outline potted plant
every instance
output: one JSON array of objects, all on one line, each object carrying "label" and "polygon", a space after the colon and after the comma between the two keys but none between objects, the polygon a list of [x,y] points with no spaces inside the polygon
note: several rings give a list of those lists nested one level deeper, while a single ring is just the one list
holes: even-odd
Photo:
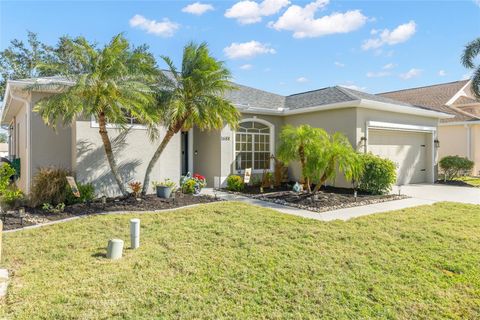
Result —
[{"label": "potted plant", "polygon": [[199,174],[193,174],[191,177],[189,172],[187,175],[182,177],[181,182],[181,188],[183,193],[196,195],[200,194],[201,190],[207,185],[206,178],[203,176]]},{"label": "potted plant", "polygon": [[156,193],[157,197],[167,199],[171,196],[171,194],[175,187],[175,183],[169,179],[167,177],[163,182],[153,181],[152,182],[153,187],[156,191]]}]

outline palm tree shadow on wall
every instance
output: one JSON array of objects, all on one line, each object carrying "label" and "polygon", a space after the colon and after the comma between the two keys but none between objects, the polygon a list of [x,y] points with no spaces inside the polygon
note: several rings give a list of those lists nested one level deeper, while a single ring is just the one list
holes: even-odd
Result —
[{"label": "palm tree shadow on wall", "polygon": [[[76,169],[79,182],[86,183],[93,183],[96,193],[109,196],[118,195],[120,192],[113,175],[108,165],[103,145],[96,145],[87,139],[77,140],[77,159],[81,159],[77,163]],[[139,159],[129,159],[118,162],[119,173],[126,184],[130,180],[134,177],[137,167],[143,162]],[[126,138],[130,130],[124,130],[112,140],[112,146],[115,159],[119,160],[119,155],[123,153],[127,145]]]}]

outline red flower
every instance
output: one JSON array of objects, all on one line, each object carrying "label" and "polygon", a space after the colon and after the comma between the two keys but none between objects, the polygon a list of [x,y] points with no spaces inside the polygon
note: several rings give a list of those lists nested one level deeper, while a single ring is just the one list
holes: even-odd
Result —
[{"label": "red flower", "polygon": [[195,174],[197,173],[193,174],[193,178],[199,180],[205,180],[205,177],[199,174]]}]

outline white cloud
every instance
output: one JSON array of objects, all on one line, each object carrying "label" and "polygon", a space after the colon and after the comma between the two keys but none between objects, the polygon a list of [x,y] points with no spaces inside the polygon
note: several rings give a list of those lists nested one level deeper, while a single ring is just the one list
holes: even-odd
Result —
[{"label": "white cloud", "polygon": [[466,80],[471,79],[471,78],[473,74],[473,72],[468,72],[470,73],[467,73],[462,76],[462,80]]},{"label": "white cloud", "polygon": [[421,76],[419,75],[423,72],[422,71],[421,69],[413,68],[411,69],[405,73],[400,74],[400,78],[407,80],[416,77]]},{"label": "white cloud", "polygon": [[326,15],[319,18],[315,18],[315,13],[320,9],[324,8],[329,2],[329,0],[316,0],[303,7],[296,5],[291,5],[276,22],[270,22],[269,26],[279,31],[284,30],[293,32],[293,37],[298,38],[306,38],[319,37],[331,34],[342,33],[347,33],[356,30],[364,25],[368,18],[362,14],[360,10],[348,11],[344,13],[335,12],[330,15]]},{"label": "white cloud", "polygon": [[480,0],[473,0],[475,3],[476,4],[479,6],[480,6]]},{"label": "white cloud", "polygon": [[253,66],[254,65],[249,64],[245,64],[239,67],[241,68],[239,69],[244,70],[251,70]]},{"label": "white cloud", "polygon": [[284,7],[288,6],[291,2],[288,0],[265,0],[260,3],[253,1],[247,0],[243,0],[245,1],[240,1],[234,4],[231,8],[227,9],[224,15],[225,17],[230,18],[236,19],[239,23],[244,24],[251,24],[259,22],[263,19],[261,17],[273,15],[280,11]]},{"label": "white cloud", "polygon": [[446,71],[444,70],[439,70],[437,74],[438,74],[438,76],[442,77],[447,75]]},{"label": "white cloud", "polygon": [[296,81],[296,82],[300,83],[304,83],[308,82],[308,79],[307,78],[302,76],[302,77],[297,78]]},{"label": "white cloud", "polygon": [[393,45],[405,42],[409,39],[415,34],[416,30],[416,23],[412,20],[407,23],[399,25],[391,31],[385,28],[383,31],[376,30],[372,30],[371,34],[379,37],[375,37],[367,40],[362,44],[362,49],[366,50],[379,48],[385,45]]},{"label": "white cloud", "polygon": [[345,64],[337,61],[335,61],[334,64],[336,66],[342,68],[346,66]]},{"label": "white cloud", "polygon": [[195,3],[185,6],[187,7],[182,8],[182,12],[193,14],[198,16],[210,11],[214,10],[214,7],[210,4],[204,4],[199,2],[195,2]]},{"label": "white cloud", "polygon": [[376,78],[385,77],[390,75],[390,72],[384,71],[380,71],[378,72],[367,72],[366,76],[369,78]]},{"label": "white cloud", "polygon": [[365,91],[366,89],[366,87],[361,87],[354,84],[342,84],[344,85],[340,85],[338,86],[344,87],[348,89],[349,89],[360,91]]},{"label": "white cloud", "polygon": [[381,68],[384,70],[389,70],[393,69],[396,65],[392,63],[389,63],[385,65]]},{"label": "white cloud", "polygon": [[163,37],[172,37],[176,31],[181,26],[176,23],[171,21],[167,18],[164,18],[162,21],[150,20],[142,16],[143,15],[135,14],[129,21],[130,26],[136,28],[144,30],[148,33]]},{"label": "white cloud", "polygon": [[229,46],[223,49],[226,56],[231,59],[252,58],[255,56],[262,54],[274,54],[276,53],[275,49],[271,48],[268,44],[263,44],[257,41],[249,41],[251,42],[239,43],[233,43]]}]

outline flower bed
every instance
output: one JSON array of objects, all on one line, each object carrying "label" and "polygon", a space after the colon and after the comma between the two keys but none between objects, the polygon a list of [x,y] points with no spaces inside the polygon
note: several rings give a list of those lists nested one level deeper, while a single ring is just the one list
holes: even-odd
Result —
[{"label": "flower bed", "polygon": [[4,222],[4,230],[9,230],[42,223],[78,216],[82,216],[96,214],[105,212],[124,211],[151,211],[181,207],[194,204],[207,203],[219,201],[213,197],[204,195],[197,195],[183,194],[177,191],[175,199],[159,199],[156,195],[148,195],[139,201],[133,196],[126,197],[108,198],[104,205],[100,199],[94,201],[89,204],[84,203],[65,206],[63,212],[55,213],[50,213],[40,208],[26,208],[26,212],[23,221],[23,226],[21,219],[16,215],[8,213],[1,217]]},{"label": "flower bed", "polygon": [[286,186],[282,186],[275,189],[264,188],[265,193],[259,193],[259,188],[250,187],[243,192],[234,192],[252,198],[307,210],[321,212],[345,208],[365,205],[407,198],[407,196],[401,195],[372,195],[365,193],[358,193],[356,198],[355,198],[353,189],[330,187],[322,187],[319,192],[315,195],[310,194],[306,192],[302,192],[296,193]]}]

